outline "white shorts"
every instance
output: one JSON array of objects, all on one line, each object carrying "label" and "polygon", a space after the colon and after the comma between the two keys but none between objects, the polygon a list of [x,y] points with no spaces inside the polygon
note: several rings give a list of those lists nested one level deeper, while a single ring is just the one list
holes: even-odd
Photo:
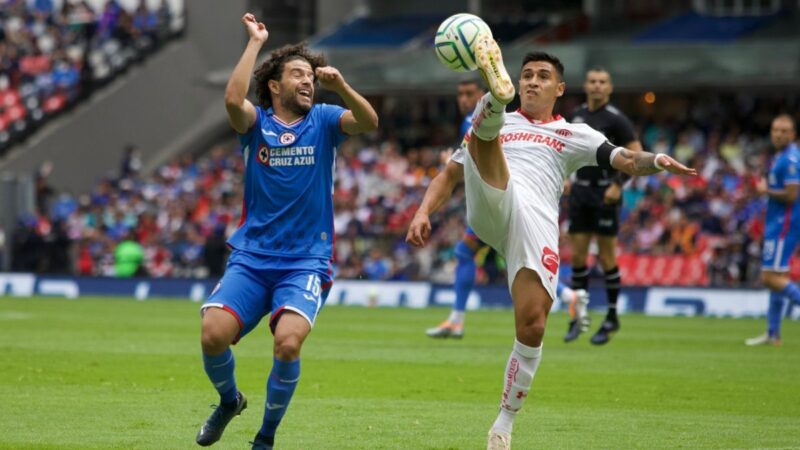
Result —
[{"label": "white shorts", "polygon": [[464,162],[465,184],[468,222],[479,238],[506,257],[509,291],[518,271],[524,267],[537,272],[550,296],[555,302],[558,279],[558,270],[559,264],[558,245],[559,233],[557,213],[548,212],[545,207],[538,207],[530,202],[522,202],[514,183],[514,178],[510,178],[506,190],[495,188],[483,181],[469,152],[465,152]]}]

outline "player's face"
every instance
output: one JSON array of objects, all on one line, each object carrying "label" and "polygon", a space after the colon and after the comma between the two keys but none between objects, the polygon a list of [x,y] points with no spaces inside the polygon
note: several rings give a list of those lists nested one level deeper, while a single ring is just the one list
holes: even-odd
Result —
[{"label": "player's face", "polygon": [[282,75],[280,82],[280,99],[282,106],[298,114],[304,115],[310,110],[313,104],[315,76],[311,66],[308,62],[302,59],[295,59],[284,64]]},{"label": "player's face", "polygon": [[556,69],[551,63],[544,61],[531,61],[523,66],[519,82],[519,92],[521,105],[524,110],[531,111],[535,111],[550,104],[551,110],[557,98],[563,95],[565,87],[564,83],[560,78]]},{"label": "player's face", "polygon": [[458,86],[457,99],[459,110],[462,116],[472,112],[483,94],[483,91],[479,88],[477,84],[471,83],[466,84],[461,84]]},{"label": "player's face", "polygon": [[589,100],[605,103],[608,102],[613,89],[609,73],[605,71],[595,71],[591,70],[587,72],[584,84],[584,90]]},{"label": "player's face", "polygon": [[773,120],[771,127],[771,141],[774,147],[778,150],[782,150],[796,139],[796,133],[792,123],[790,120],[783,118],[777,118]]}]

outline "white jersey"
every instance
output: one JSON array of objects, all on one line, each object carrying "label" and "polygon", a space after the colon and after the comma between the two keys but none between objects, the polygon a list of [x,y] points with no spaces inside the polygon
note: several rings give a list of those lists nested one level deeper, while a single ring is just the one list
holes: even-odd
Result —
[{"label": "white jersey", "polygon": [[518,271],[523,268],[535,270],[539,275],[546,290],[555,299],[558,269],[560,264],[558,253],[558,205],[566,177],[583,166],[597,166],[598,149],[607,141],[604,135],[584,124],[571,124],[558,116],[550,122],[542,123],[529,119],[521,111],[506,115],[505,122],[498,136],[510,171],[508,187],[504,190],[494,188],[482,180],[467,148],[467,141],[452,155],[451,160],[464,166],[468,222],[481,240],[490,245],[505,256],[508,266],[509,289]]},{"label": "white jersey", "polygon": [[[505,122],[498,137],[505,155],[511,176],[515,181],[523,205],[533,206],[557,216],[559,200],[563,191],[564,180],[579,168],[586,166],[597,166],[597,150],[607,139],[604,135],[585,124],[577,124],[569,123],[560,116],[549,122],[542,122],[529,119],[521,110],[506,114]],[[464,154],[467,150],[465,140],[461,147],[452,155],[451,161],[464,165]]]}]

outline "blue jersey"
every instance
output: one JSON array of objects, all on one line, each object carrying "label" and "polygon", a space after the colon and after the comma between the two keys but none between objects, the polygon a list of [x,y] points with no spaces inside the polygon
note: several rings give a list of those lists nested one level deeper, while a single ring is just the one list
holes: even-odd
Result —
[{"label": "blue jersey", "polygon": [[[788,204],[769,198],[767,204],[767,210],[765,220],[765,235],[770,236],[777,236],[784,237],[790,230],[796,233],[800,232],[800,197],[792,204]],[[781,190],[792,184],[800,184],[800,149],[793,143],[776,155],[770,167],[768,178],[768,186],[770,190]]]},{"label": "blue jersey", "polygon": [[243,212],[240,226],[227,242],[235,249],[271,256],[298,258],[323,258],[329,261],[332,257],[333,227],[333,179],[336,149],[346,137],[341,128],[340,121],[345,109],[335,105],[316,104],[306,116],[291,124],[284,123],[274,116],[272,108],[265,110],[256,106],[257,117],[254,126],[240,137],[245,164]]}]

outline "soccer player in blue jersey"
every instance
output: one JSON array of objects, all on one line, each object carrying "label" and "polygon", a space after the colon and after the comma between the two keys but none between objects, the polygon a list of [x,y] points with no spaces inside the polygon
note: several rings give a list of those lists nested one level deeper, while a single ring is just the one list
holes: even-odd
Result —
[{"label": "soccer player in blue jersey", "polygon": [[[464,334],[464,323],[466,306],[469,295],[474,286],[476,272],[475,255],[484,245],[471,228],[467,227],[464,235],[455,248],[455,255],[457,259],[454,288],[456,293],[455,303],[447,319],[436,327],[430,328],[425,332],[428,336],[438,338],[462,338]],[[457,88],[457,100],[459,111],[464,118],[460,126],[458,142],[462,142],[471,125],[473,112],[477,103],[486,92],[481,82],[477,80],[465,80],[460,82]]]},{"label": "soccer player in blue jersey", "polygon": [[762,179],[756,189],[759,193],[768,197],[765,221],[765,233],[762,254],[762,268],[761,279],[764,285],[770,290],[767,317],[767,330],[765,334],[746,340],[746,345],[781,345],[780,329],[782,318],[785,314],[786,299],[800,306],[800,287],[788,278],[789,260],[800,238],[800,150],[795,142],[796,136],[796,124],[791,116],[784,114],[776,117],[771,124],[771,141],[776,152],[769,169],[768,179]]},{"label": "soccer player in blue jersey", "polygon": [[[333,201],[333,171],[336,147],[348,136],[374,130],[378,122],[377,114],[367,101],[352,88],[335,68],[326,66],[323,56],[311,53],[303,44],[280,47],[255,71],[257,106],[246,99],[258,52],[269,37],[265,25],[248,12],[242,19],[250,39],[226,86],[225,102],[230,124],[240,136],[245,164],[243,213],[240,225],[228,242],[232,250],[224,275],[203,306],[201,340],[204,369],[220,396],[220,403],[199,431],[196,440],[199,445],[208,446],[219,440],[227,424],[247,406],[246,397],[237,389],[234,373],[234,355],[229,347],[255,327],[263,317],[269,315],[269,326],[274,336],[272,369],[267,381],[267,398],[262,426],[252,443],[252,449],[272,449],[276,430],[287,408],[300,376],[300,350],[332,286]],[[314,104],[315,84],[340,95],[348,109],[326,104]]]}]

